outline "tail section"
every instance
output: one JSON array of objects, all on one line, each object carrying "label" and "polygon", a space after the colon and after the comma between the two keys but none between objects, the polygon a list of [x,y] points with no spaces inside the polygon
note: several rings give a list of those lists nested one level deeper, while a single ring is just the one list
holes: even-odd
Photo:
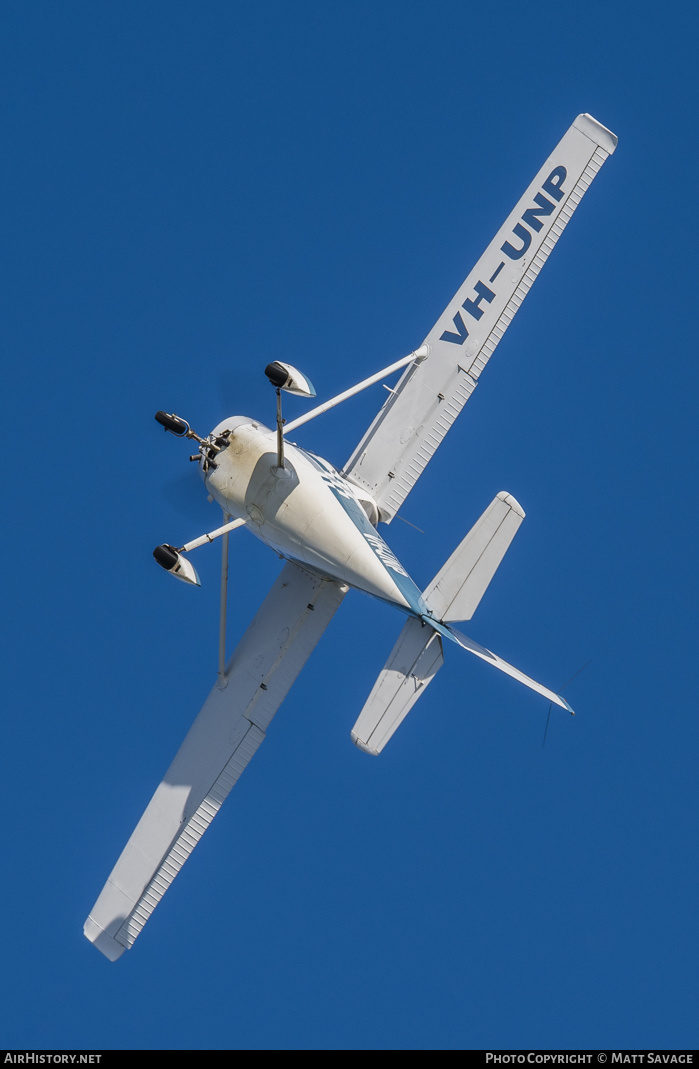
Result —
[{"label": "tail section", "polygon": [[373,755],[379,754],[443,664],[442,636],[572,713],[572,709],[562,697],[532,679],[493,653],[451,627],[451,622],[471,619],[524,518],[524,511],[512,495],[501,491],[482,515],[424,592],[423,597],[430,614],[407,621],[351,733],[353,741],[363,751]]},{"label": "tail section", "polygon": [[423,597],[435,618],[446,623],[471,619],[525,516],[524,511],[512,495],[501,491],[472,528],[424,592]]},{"label": "tail section", "polygon": [[551,702],[565,709],[574,715],[574,711],[562,696],[538,683],[487,649],[450,626],[435,624],[435,630],[449,638],[463,649],[473,654],[546,698]]}]

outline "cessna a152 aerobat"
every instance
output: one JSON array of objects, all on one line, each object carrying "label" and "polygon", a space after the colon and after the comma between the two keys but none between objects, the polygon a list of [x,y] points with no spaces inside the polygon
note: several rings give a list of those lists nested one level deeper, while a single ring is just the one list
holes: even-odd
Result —
[{"label": "cessna a152 aerobat", "polygon": [[[181,547],[158,546],[153,556],[169,573],[190,584],[200,582],[188,556],[192,550],[221,536],[223,547],[218,679],[110,875],[85,924],[84,933],[109,960],[116,960],[134,941],[260,745],[268,725],[351,586],[397,607],[408,618],[352,730],[352,739],[365,753],[378,755],[442,665],[445,639],[482,659],[572,713],[566,701],[458,631],[453,623],[470,620],[525,515],[509,493],[499,493],[426,589],[419,590],[376,529],[379,523],[390,523],[478,383],[482,371],[595,175],[616,146],[617,137],[586,113],[571,125],[419,348],[353,388],[286,424],[281,415],[281,390],[312,398],[316,394],[304,374],[277,360],[265,370],[277,393],[277,429],[241,415],[224,420],[205,438],[198,437],[183,418],[160,411],[155,417],[170,433],[198,442],[197,460],[207,492],[221,505],[226,523]],[[242,524],[287,561],[230,660],[224,658],[228,533]],[[342,469],[283,439],[286,434],[401,367],[403,375]]]}]

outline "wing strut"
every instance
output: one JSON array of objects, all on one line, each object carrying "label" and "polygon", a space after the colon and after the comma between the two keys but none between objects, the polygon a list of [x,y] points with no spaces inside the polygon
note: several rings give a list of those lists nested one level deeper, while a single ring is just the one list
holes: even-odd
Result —
[{"label": "wing strut", "polygon": [[[227,604],[228,556],[229,529],[222,534],[222,553],[221,576],[219,636],[218,659],[218,685],[220,689],[224,689],[228,682],[225,671],[226,657],[226,624]],[[224,512],[224,516],[230,520],[230,516]]]},{"label": "wing strut", "polygon": [[286,434],[313,419],[374,384],[387,375],[412,363],[419,364],[429,353],[429,347],[424,345],[419,349],[414,351],[407,356],[397,361],[349,389],[325,402],[304,415],[286,424],[282,433]]}]

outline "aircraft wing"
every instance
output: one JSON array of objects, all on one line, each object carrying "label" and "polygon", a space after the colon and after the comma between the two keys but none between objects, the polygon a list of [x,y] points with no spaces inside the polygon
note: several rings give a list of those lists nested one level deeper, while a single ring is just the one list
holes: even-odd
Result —
[{"label": "aircraft wing", "polygon": [[291,562],[286,564],[226,667],[226,688],[214,687],[120,857],[85,924],[85,934],[109,960],[116,960],[134,941],[260,745],[271,720],[347,592],[347,586],[323,578]]},{"label": "aircraft wing", "polygon": [[378,506],[381,520],[390,523],[476,386],[481,373],[593,178],[617,145],[617,137],[590,116],[580,114],[556,147],[426,338],[429,355],[409,365],[344,468],[344,475],[371,494]]}]

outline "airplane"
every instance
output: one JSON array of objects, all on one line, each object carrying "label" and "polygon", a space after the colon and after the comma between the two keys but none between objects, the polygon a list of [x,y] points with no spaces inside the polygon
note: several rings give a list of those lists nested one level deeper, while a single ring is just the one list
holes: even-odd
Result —
[{"label": "airplane", "polygon": [[[617,145],[617,137],[588,114],[581,114],[571,125],[418,349],[289,423],[282,416],[282,391],[312,399],[316,392],[305,374],[276,359],[264,370],[277,395],[276,428],[241,415],[223,420],[203,439],[178,415],[158,411],[155,419],[171,434],[199,443],[195,456],[207,492],[222,507],[225,523],[179,548],[165,543],[154,550],[155,560],[171,575],[192,586],[200,583],[188,554],[220,536],[223,549],[217,681],[117,862],[83,927],[85,936],[112,962],[132,947],[141,930],[264,739],[268,725],[351,587],[398,608],[407,620],[350,734],[364,753],[379,754],[443,664],[445,641],[466,650],[572,713],[567,701],[460,632],[454,624],[471,619],[526,514],[512,494],[499,493],[424,591],[419,589],[376,529],[391,522],[478,383],[482,371],[595,175]],[[243,525],[287,562],[231,657],[226,661],[225,624],[229,534]],[[342,470],[287,439],[289,433],[401,368],[403,373]]]}]

